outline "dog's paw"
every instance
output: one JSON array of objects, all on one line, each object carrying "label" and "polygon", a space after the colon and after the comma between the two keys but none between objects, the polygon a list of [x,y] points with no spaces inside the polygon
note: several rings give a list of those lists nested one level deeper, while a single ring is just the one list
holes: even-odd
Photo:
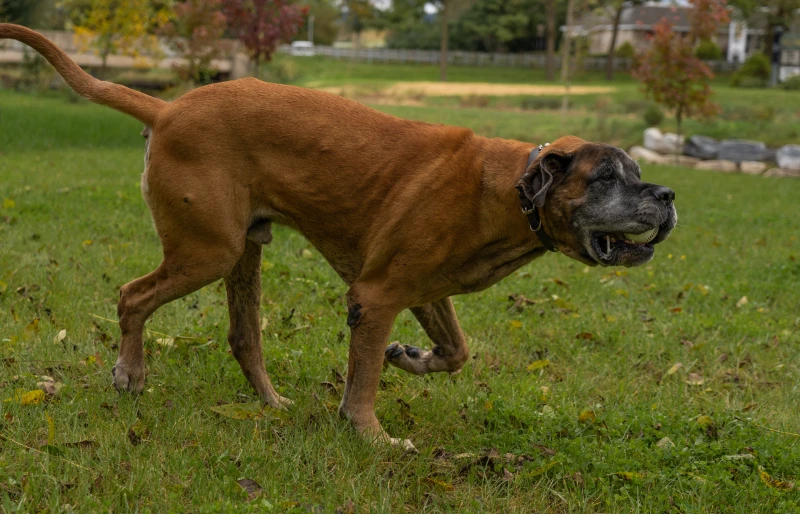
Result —
[{"label": "dog's paw", "polygon": [[423,350],[413,346],[404,345],[394,342],[387,347],[385,351],[385,361],[392,365],[411,373],[419,375],[425,374],[429,372],[428,362],[433,355],[431,351]]},{"label": "dog's paw", "polygon": [[264,400],[264,404],[268,405],[273,408],[279,410],[288,410],[294,403],[293,401],[287,398],[281,396],[276,393],[274,395]]},{"label": "dog's paw", "polygon": [[113,384],[116,390],[120,392],[126,391],[138,394],[142,392],[144,386],[145,374],[143,366],[138,368],[134,367],[128,367],[124,362],[117,360],[116,364],[112,367],[111,371],[113,379]]},{"label": "dog's paw", "polygon": [[406,453],[411,454],[419,454],[419,452],[413,444],[409,439],[390,438],[390,446],[397,447],[403,449]]}]

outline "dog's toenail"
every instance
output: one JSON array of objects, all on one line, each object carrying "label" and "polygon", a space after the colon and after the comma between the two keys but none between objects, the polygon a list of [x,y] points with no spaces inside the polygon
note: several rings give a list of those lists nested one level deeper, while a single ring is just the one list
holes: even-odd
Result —
[{"label": "dog's toenail", "polygon": [[411,346],[407,346],[409,347],[406,347],[405,352],[408,356],[413,358],[417,358],[420,356],[420,352],[419,348]]},{"label": "dog's toenail", "polygon": [[386,351],[386,354],[388,358],[392,359],[396,358],[404,353],[404,349],[398,345],[393,345],[389,347],[388,347]]}]

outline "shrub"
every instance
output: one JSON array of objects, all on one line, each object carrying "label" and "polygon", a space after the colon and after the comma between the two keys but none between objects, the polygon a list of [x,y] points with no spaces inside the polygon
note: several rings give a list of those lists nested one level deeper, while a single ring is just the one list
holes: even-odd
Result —
[{"label": "shrub", "polygon": [[646,111],[643,113],[643,118],[648,127],[652,127],[657,126],[662,122],[664,118],[664,114],[661,108],[654,104],[650,104]]},{"label": "shrub", "polygon": [[562,100],[560,97],[546,96],[540,97],[532,97],[524,98],[521,102],[522,109],[529,110],[556,110],[562,108]]},{"label": "shrub", "polygon": [[800,90],[800,75],[795,75],[790,77],[789,77],[780,84],[780,87],[785,90]]},{"label": "shrub", "polygon": [[735,87],[764,87],[768,83],[771,73],[771,67],[769,59],[762,53],[755,53],[748,57],[742,65],[733,75],[731,85]]},{"label": "shrub", "polygon": [[627,41],[621,45],[616,49],[615,53],[616,57],[625,58],[633,58],[636,53],[635,49],[632,44],[628,41]]},{"label": "shrub", "polygon": [[721,60],[723,56],[720,48],[714,41],[708,40],[700,42],[695,49],[695,56],[702,60]]}]

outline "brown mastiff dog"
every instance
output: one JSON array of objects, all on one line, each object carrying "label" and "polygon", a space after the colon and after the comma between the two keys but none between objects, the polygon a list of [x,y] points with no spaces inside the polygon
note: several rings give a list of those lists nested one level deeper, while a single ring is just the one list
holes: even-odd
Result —
[{"label": "brown mastiff dog", "polygon": [[[639,166],[621,149],[567,136],[540,150],[528,143],[479,137],[468,129],[408,121],[377,112],[361,104],[322,92],[246,79],[201,87],[170,103],[89,76],[43,36],[20,26],[0,24],[0,37],[20,40],[40,52],[80,96],[128,114],[145,124],[145,166],[140,185],[163,246],[163,261],[156,270],[121,287],[118,309],[121,333],[120,353],[112,374],[118,390],[141,392],[145,377],[142,334],[145,320],[161,306],[222,278],[226,283],[230,317],[229,342],[236,360],[264,403],[278,409],[291,403],[274,390],[263,364],[259,315],[262,246],[270,242],[273,222],[297,229],[314,245],[347,284],[347,321],[351,334],[347,378],[340,411],[364,437],[410,446],[410,442],[389,438],[373,412],[383,361],[415,374],[460,370],[469,354],[450,296],[485,289],[550,249],[587,264],[638,266],[652,259],[655,244],[665,239],[677,222],[671,189],[641,181]],[[432,351],[386,343],[395,317],[404,309],[411,309],[434,344]]]}]

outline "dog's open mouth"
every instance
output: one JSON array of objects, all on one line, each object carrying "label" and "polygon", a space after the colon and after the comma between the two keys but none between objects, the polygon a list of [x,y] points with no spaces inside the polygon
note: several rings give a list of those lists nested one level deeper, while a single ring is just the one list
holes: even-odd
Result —
[{"label": "dog's open mouth", "polygon": [[634,266],[645,263],[651,259],[654,253],[654,241],[659,233],[659,226],[640,233],[635,234],[629,233],[604,233],[598,232],[593,234],[591,239],[594,252],[601,264],[610,265]]}]

